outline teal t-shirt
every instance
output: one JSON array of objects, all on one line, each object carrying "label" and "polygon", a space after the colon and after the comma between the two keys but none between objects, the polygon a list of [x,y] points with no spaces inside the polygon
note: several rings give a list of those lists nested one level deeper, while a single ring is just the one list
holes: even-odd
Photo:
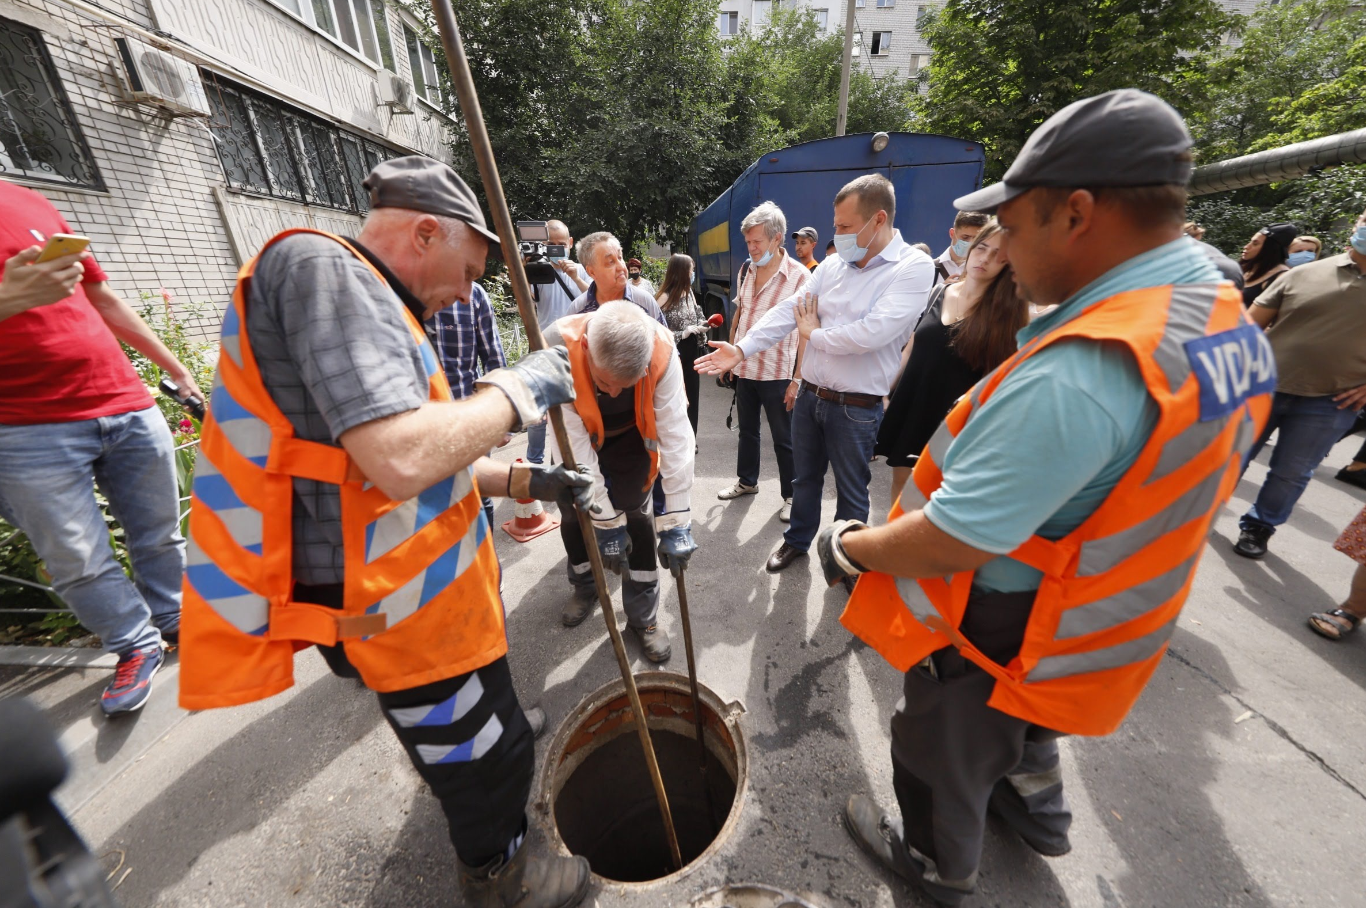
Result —
[{"label": "teal t-shirt", "polygon": [[[1059,540],[1087,520],[1141,453],[1160,414],[1129,350],[1120,345],[1077,338],[1052,344],[1013,370],[950,445],[941,465],[944,480],[923,511],[937,528],[979,550],[1004,556],[1035,534]],[[1060,327],[1093,303],[1122,292],[1165,285],[1217,283],[1222,277],[1203,251],[1191,239],[1183,237],[1118,265],[1018,333],[1019,344]],[[1041,573],[1009,557],[999,557],[978,568],[974,585],[985,592],[1012,592],[1038,589]]]}]

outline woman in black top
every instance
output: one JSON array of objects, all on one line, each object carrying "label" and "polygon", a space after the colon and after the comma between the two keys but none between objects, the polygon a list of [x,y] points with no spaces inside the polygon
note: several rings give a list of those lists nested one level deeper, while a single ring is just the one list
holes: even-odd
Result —
[{"label": "woman in black top", "polygon": [[693,363],[703,350],[706,330],[705,319],[691,288],[694,270],[693,260],[688,255],[676,253],[670,257],[657,301],[673,334],[682,365],[689,419],[696,435],[699,412],[699,378]]},{"label": "woman in black top", "polygon": [[879,431],[874,453],[886,456],[893,470],[892,501],[896,501],[912,470],[915,461],[956,401],[984,376],[1017,350],[1016,333],[1029,323],[1028,303],[1017,295],[1011,269],[1000,254],[1000,226],[992,218],[969,246],[961,281],[936,286],[914,332],[903,353],[903,366]]},{"label": "woman in black top", "polygon": [[1250,306],[1279,276],[1290,269],[1286,263],[1289,248],[1299,232],[1297,225],[1285,223],[1273,225],[1260,229],[1243,248],[1240,264],[1244,274],[1243,301],[1245,308]]}]

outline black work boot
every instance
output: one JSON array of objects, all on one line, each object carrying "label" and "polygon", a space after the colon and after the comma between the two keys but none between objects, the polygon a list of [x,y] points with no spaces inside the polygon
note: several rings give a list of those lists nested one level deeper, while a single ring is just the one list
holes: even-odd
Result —
[{"label": "black work boot", "polygon": [[640,642],[642,650],[647,660],[657,664],[668,661],[671,656],[671,646],[667,633],[657,625],[652,625],[646,628],[632,627]]},{"label": "black work boot", "polygon": [[923,861],[912,855],[903,838],[903,826],[900,818],[885,814],[872,798],[862,795],[852,795],[847,803],[844,818],[846,829],[865,852],[945,908],[957,906],[970,894],[970,890],[959,889],[926,880],[927,865]]},{"label": "black work boot", "polygon": [[562,621],[565,627],[574,627],[583,622],[597,604],[596,590],[592,588],[583,589],[578,587],[574,587],[570,600],[565,606],[562,612]]},{"label": "black work boot", "polygon": [[1267,553],[1267,544],[1274,531],[1268,527],[1254,526],[1243,530],[1233,548],[1234,552],[1240,556],[1252,559],[1260,559]]},{"label": "black work boot", "polygon": [[578,904],[586,894],[590,884],[591,872],[588,860],[580,856],[553,856],[529,857],[525,843],[509,861],[499,857],[483,867],[473,868],[459,861],[460,881],[466,904],[470,908],[569,908]]}]

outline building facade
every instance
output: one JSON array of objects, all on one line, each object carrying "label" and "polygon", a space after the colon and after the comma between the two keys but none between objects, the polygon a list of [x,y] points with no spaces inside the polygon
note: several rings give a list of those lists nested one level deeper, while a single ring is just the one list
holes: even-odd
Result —
[{"label": "building facade", "polygon": [[391,0],[100,0],[0,0],[0,177],[36,189],[51,200],[75,231],[87,235],[114,288],[135,306],[143,293],[213,305],[195,332],[212,334],[240,267],[271,234],[288,227],[305,226],[354,235],[369,204],[360,182],[379,160],[416,153],[448,159],[450,124],[439,109],[441,54],[424,45],[417,20]]}]

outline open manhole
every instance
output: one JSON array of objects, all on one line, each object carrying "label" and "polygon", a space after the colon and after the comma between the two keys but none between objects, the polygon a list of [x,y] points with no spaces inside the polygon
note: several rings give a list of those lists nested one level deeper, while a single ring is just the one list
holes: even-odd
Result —
[{"label": "open manhole", "polygon": [[[673,875],[667,840],[624,685],[619,680],[596,691],[567,718],[553,740],[542,789],[542,804],[550,808],[555,830],[567,851],[587,858],[595,874],[608,880],[631,884],[652,881]],[[747,765],[737,717],[744,709],[738,704],[726,705],[709,689],[700,686],[708,770],[702,774],[687,677],[652,671],[636,677],[673,816],[686,872],[721,845],[732,830],[743,798]]]}]

